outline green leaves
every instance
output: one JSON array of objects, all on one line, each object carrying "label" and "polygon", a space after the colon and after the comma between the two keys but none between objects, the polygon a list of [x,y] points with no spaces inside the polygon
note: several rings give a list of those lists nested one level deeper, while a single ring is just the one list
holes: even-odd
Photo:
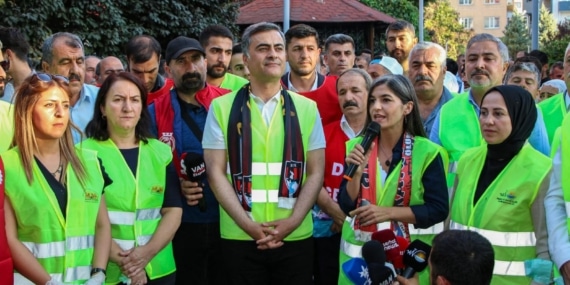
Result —
[{"label": "green leaves", "polygon": [[143,1],[125,0],[52,0],[48,1],[38,0],[0,0],[0,25],[18,27],[27,37],[32,47],[32,58],[39,59],[41,52],[41,46],[45,38],[55,32],[64,31],[75,33],[85,41],[85,53],[103,56],[113,55],[122,57],[124,44],[132,37],[139,34],[146,34],[154,36],[165,48],[169,41],[179,35],[197,37],[203,28],[214,23],[225,25],[237,34],[238,29],[235,23],[238,12],[238,5],[227,0],[147,0]]},{"label": "green leaves", "polygon": [[518,51],[527,51],[530,45],[530,39],[529,30],[526,24],[526,19],[515,11],[507,24],[503,33],[504,35],[501,39],[508,48],[510,56],[514,57]]}]

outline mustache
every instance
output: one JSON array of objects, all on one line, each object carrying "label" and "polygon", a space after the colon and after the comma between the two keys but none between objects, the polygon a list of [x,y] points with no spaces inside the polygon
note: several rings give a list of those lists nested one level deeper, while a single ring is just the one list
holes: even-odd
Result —
[{"label": "mustache", "polygon": [[188,72],[190,73],[185,73],[182,78],[183,81],[194,79],[201,79],[201,74],[197,72]]},{"label": "mustache", "polygon": [[475,69],[475,71],[474,71],[470,74],[471,76],[480,75],[484,75],[490,77],[490,75],[486,70],[480,69]]},{"label": "mustache", "polygon": [[414,80],[415,82],[422,81],[430,81],[428,82],[433,83],[433,79],[429,76],[425,75],[417,75]]},{"label": "mustache", "polygon": [[80,81],[81,78],[80,77],[78,74],[73,74],[75,73],[71,74],[70,73],[68,80],[69,78],[69,81],[75,80]]},{"label": "mustache", "polygon": [[225,64],[223,63],[218,63],[210,66],[213,67],[211,68],[218,67],[227,68]]},{"label": "mustache", "polygon": [[344,108],[353,107],[358,107],[357,103],[353,101],[348,101],[343,104],[343,110]]}]

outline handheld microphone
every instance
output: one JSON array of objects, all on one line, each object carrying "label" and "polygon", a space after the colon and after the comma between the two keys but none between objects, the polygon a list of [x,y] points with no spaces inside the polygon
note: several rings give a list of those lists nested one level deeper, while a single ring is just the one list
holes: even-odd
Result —
[{"label": "handheld microphone", "polygon": [[[197,182],[201,184],[206,177],[206,169],[205,162],[202,155],[197,153],[191,152],[182,154],[183,163],[185,167],[186,174],[188,181],[193,182]],[[198,205],[201,212],[206,212],[207,208],[205,197],[204,195],[199,201]]]},{"label": "handheld microphone", "polygon": [[395,278],[393,270],[385,265],[386,257],[382,243],[376,240],[370,240],[363,245],[362,250],[362,255],[367,265],[369,277],[371,281],[371,284],[375,285],[379,284],[386,285],[392,284]]},{"label": "handheld microphone", "polygon": [[[380,126],[377,122],[371,121],[366,130],[362,141],[360,144],[363,148],[366,154],[372,143],[380,133]],[[351,182],[353,177],[359,165],[354,164],[350,163],[347,167],[345,172],[343,178]]]},{"label": "handheld microphone", "polygon": [[404,267],[403,261],[400,254],[400,248],[397,239],[392,230],[388,229],[378,231],[372,234],[372,240],[378,241],[382,243],[384,251],[386,255],[386,260],[392,264],[396,270],[403,270],[405,266]]},{"label": "handheld microphone", "polygon": [[398,270],[399,268],[400,274],[403,273],[405,266],[403,261],[403,257],[405,253],[405,250],[408,248],[409,244],[408,240],[405,238],[400,236],[396,236],[396,239],[398,243],[399,247],[399,253],[394,263],[399,265]]},{"label": "handheld microphone", "polygon": [[404,272],[403,277],[407,279],[412,278],[415,273],[423,271],[427,267],[429,255],[432,247],[425,243],[420,240],[414,240],[408,247],[405,251],[403,258],[403,263],[407,266]]}]

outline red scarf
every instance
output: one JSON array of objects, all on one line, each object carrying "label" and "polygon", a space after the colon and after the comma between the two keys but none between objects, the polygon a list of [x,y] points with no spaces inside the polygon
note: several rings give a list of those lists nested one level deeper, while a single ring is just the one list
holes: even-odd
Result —
[{"label": "red scarf", "polygon": [[[398,180],[397,189],[393,205],[396,207],[409,207],[411,197],[412,175],[412,152],[414,141],[414,137],[406,132],[402,141],[402,151],[401,168]],[[378,151],[376,146],[370,150],[370,156],[361,178],[361,184],[359,193],[357,199],[357,207],[364,206],[370,204],[377,205],[376,194],[376,178],[378,159]],[[370,240],[367,237],[378,230],[377,224],[365,226],[360,226],[358,219],[353,219],[355,234],[361,240]],[[409,227],[408,223],[404,223],[399,221],[391,221],[391,228],[394,232],[396,236],[400,236],[405,238],[410,242]],[[377,145],[379,145],[379,140],[376,141]]]}]

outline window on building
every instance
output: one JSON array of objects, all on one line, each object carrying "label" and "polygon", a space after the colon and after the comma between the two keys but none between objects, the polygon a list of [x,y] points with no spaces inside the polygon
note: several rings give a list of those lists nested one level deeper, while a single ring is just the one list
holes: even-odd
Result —
[{"label": "window on building", "polygon": [[499,1],[501,0],[484,0],[484,3],[487,4],[499,4]]},{"label": "window on building", "polygon": [[485,21],[484,28],[487,29],[494,29],[499,28],[499,17],[485,17]]},{"label": "window on building", "polygon": [[460,18],[460,23],[465,29],[469,29],[473,28],[473,18]]},{"label": "window on building", "polygon": [[462,5],[472,5],[473,0],[459,0],[459,4]]}]

